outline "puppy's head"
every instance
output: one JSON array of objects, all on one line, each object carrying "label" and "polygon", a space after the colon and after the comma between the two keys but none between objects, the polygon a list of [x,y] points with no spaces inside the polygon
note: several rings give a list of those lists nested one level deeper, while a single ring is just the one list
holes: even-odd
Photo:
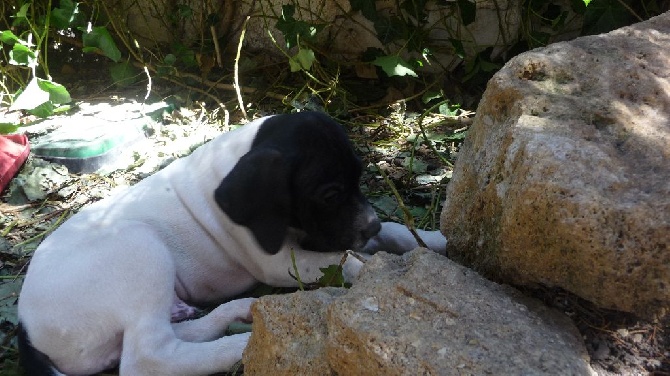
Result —
[{"label": "puppy's head", "polygon": [[280,115],[269,118],[261,125],[249,152],[243,156],[215,191],[215,200],[220,207],[234,222],[251,230],[261,247],[268,253],[278,253],[290,227],[297,229],[306,234],[302,247],[314,251],[338,251],[362,248],[368,240],[380,230],[380,223],[374,211],[360,191],[361,162],[356,155],[342,127],[324,114],[308,112],[288,115]]}]

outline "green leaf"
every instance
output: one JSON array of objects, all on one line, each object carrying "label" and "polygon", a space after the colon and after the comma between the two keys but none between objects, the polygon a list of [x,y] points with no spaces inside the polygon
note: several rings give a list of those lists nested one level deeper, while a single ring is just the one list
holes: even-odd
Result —
[{"label": "green leaf", "polygon": [[331,286],[338,287],[345,287],[345,282],[344,278],[342,274],[342,270],[339,265],[330,265],[327,267],[318,269],[324,274],[319,278],[318,282],[320,286],[325,287]]},{"label": "green leaf", "polygon": [[16,43],[13,47],[9,54],[9,63],[15,65],[22,65],[32,67],[36,65],[37,61],[35,52],[26,46],[20,43]]},{"label": "green leaf", "polygon": [[460,15],[463,25],[467,26],[475,21],[476,17],[476,6],[475,2],[468,0],[457,0]]},{"label": "green leaf", "polygon": [[188,67],[194,67],[192,68],[198,67],[196,56],[194,51],[190,49],[186,46],[180,43],[175,43],[170,47],[174,53],[177,60],[184,64]]},{"label": "green leaf", "polygon": [[588,6],[591,2],[593,0],[583,0],[585,6]]},{"label": "green leaf", "polygon": [[426,91],[422,96],[422,99],[421,99],[424,104],[428,104],[430,102],[434,100],[440,99],[444,97],[442,91],[440,90],[428,90],[430,91]]},{"label": "green leaf", "polygon": [[61,104],[71,102],[71,97],[69,93],[63,85],[56,83],[52,81],[37,78],[38,86],[44,91],[49,92],[49,100],[54,104]]},{"label": "green leaf", "polygon": [[53,26],[58,29],[67,29],[72,23],[76,17],[79,12],[78,7],[79,4],[74,2],[71,0],[61,0],[58,8],[54,8],[51,13],[51,17],[50,21]]},{"label": "green leaf", "polygon": [[29,8],[32,2],[28,2],[24,4],[23,4],[20,9],[14,16],[15,20],[12,22],[12,26],[18,26],[22,24],[23,23],[28,23],[28,19],[27,14]]},{"label": "green leaf", "polygon": [[281,31],[285,39],[287,48],[291,48],[298,45],[299,38],[309,41],[313,41],[318,32],[325,27],[325,24],[312,24],[294,19],[293,15],[295,11],[295,5],[282,5],[282,14],[275,25],[278,30]]},{"label": "green leaf", "polygon": [[165,65],[173,66],[176,62],[177,59],[175,55],[173,54],[169,54],[167,55],[166,55],[163,61]]},{"label": "green leaf", "polygon": [[124,62],[122,63],[116,64],[110,67],[110,73],[113,80],[116,85],[123,87],[131,85],[138,81],[138,71],[128,62]]},{"label": "green leaf", "polygon": [[18,130],[19,126],[18,124],[8,123],[0,123],[0,134],[7,134],[12,133]]},{"label": "green leaf", "polygon": [[20,93],[15,100],[10,108],[10,111],[17,110],[30,110],[35,108],[44,103],[49,101],[49,93],[41,88],[38,81],[38,78],[33,78],[28,84],[23,92]]},{"label": "green leaf", "polygon": [[312,65],[315,60],[314,52],[310,49],[306,49],[300,48],[298,53],[294,57],[290,58],[289,62],[292,72],[296,72],[302,70],[309,71]]},{"label": "green leaf", "polygon": [[19,94],[10,108],[10,110],[28,110],[30,113],[40,117],[48,117],[54,113],[55,104],[60,104],[70,102],[71,98],[65,87],[57,83],[35,77],[31,80],[23,91]]},{"label": "green leaf", "polygon": [[54,106],[52,102],[48,101],[47,101],[36,107],[27,111],[31,114],[39,117],[44,118],[51,116],[54,112]]},{"label": "green leaf", "polygon": [[95,27],[89,32],[83,34],[83,42],[84,46],[83,50],[86,52],[96,51],[101,53],[115,62],[118,62],[121,58],[121,53],[113,39],[108,31],[105,27],[99,26],[101,27]]},{"label": "green leaf", "polygon": [[377,66],[380,66],[388,76],[402,76],[409,75],[415,77],[419,77],[408,64],[402,59],[398,56],[392,55],[394,56],[383,56],[379,57],[371,63]]},{"label": "green leaf", "polygon": [[11,31],[9,30],[3,30],[0,34],[0,42],[7,44],[11,46],[18,42],[20,42],[19,38]]},{"label": "green leaf", "polygon": [[457,116],[460,105],[458,104],[453,105],[448,102],[444,102],[446,103],[441,104],[438,108],[439,113],[446,116]]}]

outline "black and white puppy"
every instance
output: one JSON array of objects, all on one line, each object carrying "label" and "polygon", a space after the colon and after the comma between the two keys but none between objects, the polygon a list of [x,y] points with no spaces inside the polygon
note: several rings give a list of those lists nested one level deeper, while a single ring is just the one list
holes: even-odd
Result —
[{"label": "black and white puppy", "polygon": [[[250,306],[254,299],[238,299],[220,305],[203,318],[177,322],[195,312],[188,304],[217,304],[249,289],[259,281],[273,286],[295,286],[290,252],[294,253],[301,280],[311,282],[320,277],[319,267],[340,263],[344,250],[406,252],[418,245],[402,224],[381,223],[359,189],[361,164],[341,126],[320,112],[265,117],[218,137],[136,185],[81,210],[43,241],[32,258],[19,300],[19,343],[22,361],[30,374],[92,374],[119,365],[120,375],[206,375],[230,369],[240,359],[250,333],[222,336],[228,324],[236,320],[250,320]],[[419,232],[429,247],[442,252],[447,242],[438,232]],[[349,256],[344,264],[344,276],[352,280],[363,263]]]}]

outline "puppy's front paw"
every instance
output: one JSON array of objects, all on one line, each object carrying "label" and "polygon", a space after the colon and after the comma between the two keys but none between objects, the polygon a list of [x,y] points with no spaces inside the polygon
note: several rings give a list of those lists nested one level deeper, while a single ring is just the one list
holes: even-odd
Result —
[{"label": "puppy's front paw", "polygon": [[444,255],[446,254],[447,239],[442,235],[440,231],[421,231],[420,236],[428,248],[439,254]]},{"label": "puppy's front paw", "polygon": [[243,298],[237,299],[224,304],[221,308],[223,311],[228,313],[229,317],[232,321],[252,322],[251,305],[258,299],[254,298]]},{"label": "puppy's front paw", "polygon": [[347,250],[346,259],[342,267],[342,276],[346,282],[351,283],[356,280],[365,262],[361,255]]}]

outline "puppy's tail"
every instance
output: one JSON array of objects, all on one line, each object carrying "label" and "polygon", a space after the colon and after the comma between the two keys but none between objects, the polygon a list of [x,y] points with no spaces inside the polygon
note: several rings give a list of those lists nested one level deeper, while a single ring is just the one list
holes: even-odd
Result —
[{"label": "puppy's tail", "polygon": [[18,333],[19,363],[27,376],[56,376],[63,375],[55,369],[47,356],[33,347],[24,328],[19,321],[18,329]]}]

